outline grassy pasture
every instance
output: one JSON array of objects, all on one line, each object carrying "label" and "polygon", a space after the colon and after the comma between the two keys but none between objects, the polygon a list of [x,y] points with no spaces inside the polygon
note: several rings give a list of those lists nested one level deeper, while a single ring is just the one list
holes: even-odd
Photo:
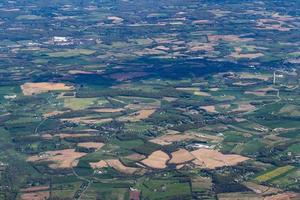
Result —
[{"label": "grassy pasture", "polygon": [[129,199],[129,185],[126,183],[93,183],[89,189],[87,190],[82,199],[92,199],[99,198],[105,200],[114,200],[125,199]]},{"label": "grassy pasture", "polygon": [[72,197],[80,186],[81,184],[81,182],[73,182],[71,183],[65,183],[55,184],[53,185],[53,189],[52,194],[53,192],[53,197],[65,198]]},{"label": "grassy pasture", "polygon": [[299,120],[295,119],[282,119],[280,120],[260,120],[260,123],[265,126],[272,128],[300,128],[300,125]]},{"label": "grassy pasture", "polygon": [[248,155],[254,155],[261,149],[265,147],[265,145],[262,141],[258,140],[252,140],[248,142],[243,146],[243,148],[242,153]]},{"label": "grassy pasture", "polygon": [[112,144],[116,145],[123,149],[131,149],[133,148],[144,144],[143,140],[139,139],[135,139],[137,140],[128,140],[124,141],[116,140],[112,141]]},{"label": "grassy pasture", "polygon": [[102,105],[108,103],[108,101],[97,98],[75,98],[69,97],[71,98],[65,98],[64,101],[64,106],[73,110],[82,110],[88,108],[89,106],[96,105]]},{"label": "grassy pasture", "polygon": [[300,188],[300,186],[298,182],[297,181],[300,177],[300,171],[299,167],[297,170],[296,168],[292,170],[288,172],[288,173],[281,176],[271,181],[271,184],[276,185],[278,185],[283,188],[287,188],[295,190],[299,190]]},{"label": "grassy pasture", "polygon": [[293,130],[281,133],[280,134],[279,136],[289,138],[296,138],[294,139],[299,138],[300,138],[300,129],[295,129],[297,130]]},{"label": "grassy pasture", "polygon": [[153,179],[151,180],[147,180],[139,184],[138,187],[142,192],[142,198],[145,199],[155,200],[162,199],[167,199],[178,198],[186,196],[190,196],[190,186],[188,182],[181,182],[170,180]]}]

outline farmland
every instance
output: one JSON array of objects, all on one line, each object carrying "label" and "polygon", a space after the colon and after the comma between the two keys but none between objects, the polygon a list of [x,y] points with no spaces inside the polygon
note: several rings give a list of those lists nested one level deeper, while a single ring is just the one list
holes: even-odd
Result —
[{"label": "farmland", "polygon": [[260,182],[265,182],[282,175],[283,174],[284,174],[290,171],[295,168],[292,166],[283,166],[285,167],[280,167],[275,169],[271,171],[261,175],[255,178],[255,180],[256,180]]},{"label": "farmland", "polygon": [[4,1],[0,3],[0,81],[0,200],[51,200],[140,199],[144,200],[199,199],[232,200],[237,199],[265,200],[284,199],[295,200],[300,198],[300,149],[300,93],[299,4],[298,0],[226,1],[170,1],[137,0],[123,1],[65,0],[57,1]]}]

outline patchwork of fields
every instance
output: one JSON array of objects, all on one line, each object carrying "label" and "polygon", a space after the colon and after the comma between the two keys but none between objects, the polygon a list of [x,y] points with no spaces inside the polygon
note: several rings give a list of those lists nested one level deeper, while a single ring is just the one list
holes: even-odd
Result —
[{"label": "patchwork of fields", "polygon": [[300,199],[300,54],[299,43],[300,27],[299,0],[225,1],[188,0],[184,1],[123,0],[119,1],[70,0],[38,1],[0,1],[0,39],[0,200],[114,200],[187,200],[191,199],[222,200],[294,200]]}]

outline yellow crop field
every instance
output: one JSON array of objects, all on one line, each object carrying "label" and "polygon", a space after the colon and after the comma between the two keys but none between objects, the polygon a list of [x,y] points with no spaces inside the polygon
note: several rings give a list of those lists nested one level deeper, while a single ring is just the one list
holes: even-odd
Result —
[{"label": "yellow crop field", "polygon": [[255,180],[259,181],[260,182],[264,182],[276,177],[277,177],[295,168],[296,167],[288,165],[286,166],[277,168],[271,171],[261,175],[255,178]]}]

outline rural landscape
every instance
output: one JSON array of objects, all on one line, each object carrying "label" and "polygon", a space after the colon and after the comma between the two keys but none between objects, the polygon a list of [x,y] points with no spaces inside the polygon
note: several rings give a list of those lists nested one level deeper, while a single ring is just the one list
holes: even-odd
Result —
[{"label": "rural landscape", "polygon": [[0,200],[198,200],[300,200],[300,4],[298,0],[223,0],[164,0],[160,1],[146,0],[4,0],[0,2],[0,191]]}]

